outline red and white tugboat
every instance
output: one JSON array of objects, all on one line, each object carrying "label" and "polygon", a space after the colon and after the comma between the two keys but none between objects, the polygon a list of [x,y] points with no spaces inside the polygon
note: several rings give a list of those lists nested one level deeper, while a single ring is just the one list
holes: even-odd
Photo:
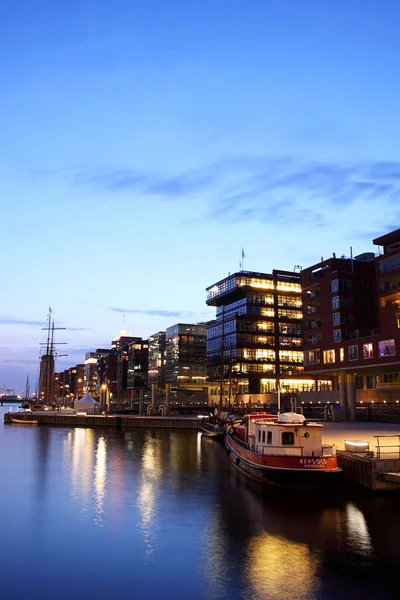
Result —
[{"label": "red and white tugboat", "polygon": [[255,413],[251,415],[246,415],[241,423],[236,423],[228,427],[225,438],[225,444],[229,452],[232,463],[239,469],[254,479],[264,483],[299,489],[315,489],[337,483],[341,469],[337,466],[336,451],[332,446],[322,445],[322,425],[315,423],[307,423],[304,416],[296,413],[283,413],[279,417],[265,413]]}]

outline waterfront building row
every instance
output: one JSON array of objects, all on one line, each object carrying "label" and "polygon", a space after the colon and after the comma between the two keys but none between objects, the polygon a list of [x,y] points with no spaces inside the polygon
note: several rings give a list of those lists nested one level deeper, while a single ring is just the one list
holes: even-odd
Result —
[{"label": "waterfront building row", "polygon": [[216,308],[215,320],[200,324],[176,324],[145,339],[132,336],[123,329],[113,341],[110,348],[88,353],[85,360],[84,388],[94,395],[100,395],[102,385],[115,400],[126,401],[156,385],[162,395],[168,382],[175,393],[204,394],[214,401],[267,396],[279,392],[297,395],[306,392],[340,390],[342,408],[354,411],[356,397],[373,401],[398,399],[400,387],[400,229],[373,240],[378,250],[353,257],[329,258],[310,267],[287,271],[274,269],[270,274],[241,270],[206,288],[206,304]]}]

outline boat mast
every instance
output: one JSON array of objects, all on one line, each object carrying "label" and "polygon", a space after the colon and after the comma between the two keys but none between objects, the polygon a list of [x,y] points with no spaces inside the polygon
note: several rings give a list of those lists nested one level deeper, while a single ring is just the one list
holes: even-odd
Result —
[{"label": "boat mast", "polygon": [[[46,352],[45,361],[46,361],[44,373],[44,402],[47,403],[52,402],[55,398],[51,398],[52,394],[54,374],[54,365],[56,356],[68,356],[66,355],[56,355],[54,349],[56,344],[54,341],[54,331],[57,330],[66,329],[63,327],[54,327],[54,318],[52,318],[52,310],[49,306],[48,323],[47,327],[42,329],[47,331],[47,339],[46,344],[40,344],[42,345],[46,345]],[[58,342],[57,345],[66,344],[66,342]]]},{"label": "boat mast", "polygon": [[29,375],[28,373],[27,375],[26,381],[25,396],[25,401],[29,401],[30,392]]}]

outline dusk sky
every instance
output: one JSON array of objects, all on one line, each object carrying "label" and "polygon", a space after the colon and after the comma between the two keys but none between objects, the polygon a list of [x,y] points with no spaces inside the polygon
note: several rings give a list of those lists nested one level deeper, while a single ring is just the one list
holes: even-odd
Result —
[{"label": "dusk sky", "polygon": [[68,328],[57,336],[67,357],[58,359],[57,371],[84,361],[85,352],[110,345],[126,313],[126,327],[132,334],[145,337],[179,322],[205,321],[215,314],[205,306],[205,288],[238,269],[243,246],[245,254],[244,269],[263,272],[311,265],[333,253],[350,255],[373,250],[371,239],[400,225],[400,4],[398,0],[112,0],[21,0],[3,2],[0,23],[0,172],[2,263],[0,326],[0,384],[21,393],[28,372],[34,389],[48,306],[53,308],[56,325]]}]

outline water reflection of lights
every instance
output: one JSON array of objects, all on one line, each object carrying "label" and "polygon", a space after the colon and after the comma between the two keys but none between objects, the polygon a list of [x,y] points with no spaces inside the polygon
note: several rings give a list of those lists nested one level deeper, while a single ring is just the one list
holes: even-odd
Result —
[{"label": "water reflection of lights", "polygon": [[205,579],[207,586],[207,595],[211,598],[225,597],[226,593],[226,587],[228,579],[228,565],[226,559],[226,539],[219,524],[221,519],[216,515],[212,515],[208,521],[208,525],[203,537],[202,541],[204,549],[204,565]]},{"label": "water reflection of lights", "polygon": [[143,447],[142,462],[141,483],[138,494],[138,506],[141,517],[140,527],[143,533],[143,539],[145,546],[146,557],[151,560],[154,550],[154,541],[155,537],[154,530],[156,526],[155,520],[156,508],[156,495],[158,483],[162,472],[161,459],[161,455],[162,443],[152,438],[149,433]]},{"label": "water reflection of lights", "polygon": [[96,455],[95,476],[94,489],[96,502],[95,509],[97,516],[94,523],[99,524],[104,521],[103,516],[105,511],[104,507],[104,503],[106,495],[106,481],[107,477],[106,462],[107,453],[106,446],[106,440],[101,436],[98,441]]},{"label": "water reflection of lights", "polygon": [[201,451],[202,447],[201,443],[202,437],[202,433],[200,432],[198,432],[196,442],[197,440],[196,449],[196,456],[197,468],[200,469],[201,467]]},{"label": "water reflection of lights", "polygon": [[85,501],[82,505],[85,510],[87,504],[90,499],[90,488],[94,454],[94,431],[90,429],[75,428],[72,446],[72,467],[71,471],[72,485],[71,491],[74,498],[78,498]]},{"label": "water reflection of lights", "polygon": [[65,444],[65,451],[71,454],[71,497],[80,506],[83,513],[88,516],[95,514],[94,519],[95,525],[104,523],[105,503],[107,492],[107,446],[105,438],[101,436],[97,441],[97,446],[95,450],[95,434],[92,429],[76,428],[73,432],[69,432]]},{"label": "water reflection of lights", "polygon": [[351,502],[346,505],[346,515],[347,525],[349,532],[349,536],[348,538],[351,545],[355,550],[364,552],[363,553],[371,551],[371,540],[367,525],[363,513]]},{"label": "water reflection of lights", "polygon": [[286,599],[309,600],[315,596],[318,584],[317,572],[320,561],[317,555],[312,554],[305,544],[292,542],[284,538],[264,533],[253,538],[248,545],[246,571],[249,587],[252,591],[249,596],[255,598],[263,598],[284,600]]}]

